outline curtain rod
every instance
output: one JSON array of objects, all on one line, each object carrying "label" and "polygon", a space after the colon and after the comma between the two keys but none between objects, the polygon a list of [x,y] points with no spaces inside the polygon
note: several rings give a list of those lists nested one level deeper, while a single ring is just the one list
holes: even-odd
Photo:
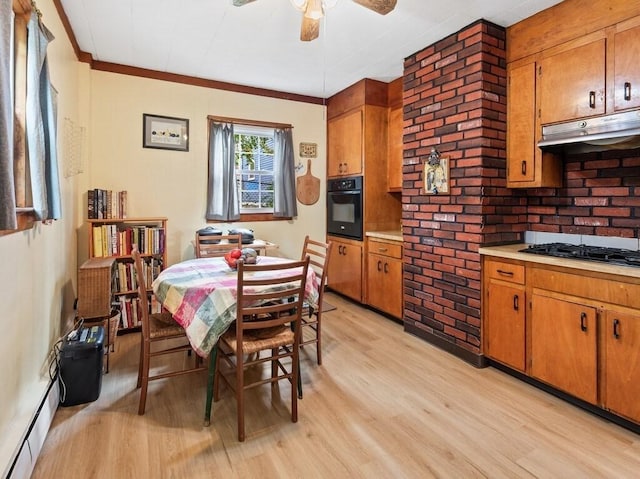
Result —
[{"label": "curtain rod", "polygon": [[234,118],[227,117],[213,116],[209,115],[207,118],[210,120],[218,122],[222,122],[245,125],[250,126],[259,126],[273,128],[286,129],[288,128],[293,129],[293,126],[290,124],[278,123],[262,121],[254,120],[250,120]]}]

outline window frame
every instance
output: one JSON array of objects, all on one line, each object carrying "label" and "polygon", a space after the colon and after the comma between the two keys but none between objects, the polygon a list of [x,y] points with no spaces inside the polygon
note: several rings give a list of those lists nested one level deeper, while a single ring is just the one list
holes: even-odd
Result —
[{"label": "window frame", "polygon": [[[288,124],[254,120],[241,119],[228,117],[215,116],[209,115],[207,118],[209,128],[211,122],[233,123],[235,128],[236,126],[251,127],[259,127],[275,129],[293,129],[292,125]],[[269,213],[244,213],[240,212],[240,219],[236,222],[249,222],[272,221],[280,221],[291,220],[293,217],[274,217],[273,212]],[[207,220],[207,223],[228,223],[228,221],[220,220]],[[209,138],[208,143],[212,140]]]},{"label": "window frame", "polygon": [[13,0],[12,4],[13,14],[13,55],[11,59],[12,85],[14,120],[14,175],[16,210],[17,228],[9,230],[0,230],[0,236],[30,229],[34,226],[37,220],[33,207],[29,203],[29,182],[27,178],[28,166],[26,152],[26,82],[27,60],[26,56],[27,48],[28,23],[32,14],[39,14],[38,10],[34,11],[30,2],[26,0]]}]

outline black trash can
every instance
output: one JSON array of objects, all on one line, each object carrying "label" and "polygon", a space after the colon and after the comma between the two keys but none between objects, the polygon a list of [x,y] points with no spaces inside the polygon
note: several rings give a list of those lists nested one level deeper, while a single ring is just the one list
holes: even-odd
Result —
[{"label": "black trash can", "polygon": [[103,368],[104,346],[104,328],[97,325],[85,328],[81,328],[73,339],[64,338],[60,354],[59,384],[60,388],[60,406],[70,406],[95,401],[100,396]]}]

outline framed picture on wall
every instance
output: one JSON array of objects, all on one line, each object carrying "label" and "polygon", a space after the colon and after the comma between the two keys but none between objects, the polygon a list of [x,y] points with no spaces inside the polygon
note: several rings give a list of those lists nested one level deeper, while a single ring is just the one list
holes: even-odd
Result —
[{"label": "framed picture on wall", "polygon": [[449,194],[449,158],[438,158],[437,161],[425,161],[423,175],[423,189],[425,194]]},{"label": "framed picture on wall", "polygon": [[182,151],[189,151],[189,120],[180,118],[148,114],[143,114],[143,148],[149,148],[164,149]]}]

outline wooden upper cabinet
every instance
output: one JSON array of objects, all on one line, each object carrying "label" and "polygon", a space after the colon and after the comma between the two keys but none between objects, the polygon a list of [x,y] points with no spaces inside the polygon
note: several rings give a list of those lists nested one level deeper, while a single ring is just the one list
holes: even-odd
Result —
[{"label": "wooden upper cabinet", "polygon": [[632,108],[640,107],[640,26],[637,27],[616,33],[614,37],[614,109],[617,111]]},{"label": "wooden upper cabinet", "polygon": [[540,121],[542,125],[597,115],[605,114],[605,66],[606,42],[603,38],[587,44],[572,48],[542,59],[539,68]]},{"label": "wooden upper cabinet", "polygon": [[508,128],[507,135],[507,179],[509,183],[516,182],[532,182],[535,177],[535,157],[536,153],[535,140],[535,87],[536,63],[530,63],[519,67],[511,69],[508,74],[508,89],[509,93],[507,119]]},{"label": "wooden upper cabinet", "polygon": [[388,149],[387,177],[388,191],[402,191],[402,185],[403,149],[403,128],[402,107],[389,109],[388,130],[388,141],[387,145]]},{"label": "wooden upper cabinet", "polygon": [[363,154],[364,150],[363,145],[363,109],[358,109],[329,120],[327,125],[328,131],[328,154],[327,173],[329,177],[343,176],[362,175],[362,170]]}]

